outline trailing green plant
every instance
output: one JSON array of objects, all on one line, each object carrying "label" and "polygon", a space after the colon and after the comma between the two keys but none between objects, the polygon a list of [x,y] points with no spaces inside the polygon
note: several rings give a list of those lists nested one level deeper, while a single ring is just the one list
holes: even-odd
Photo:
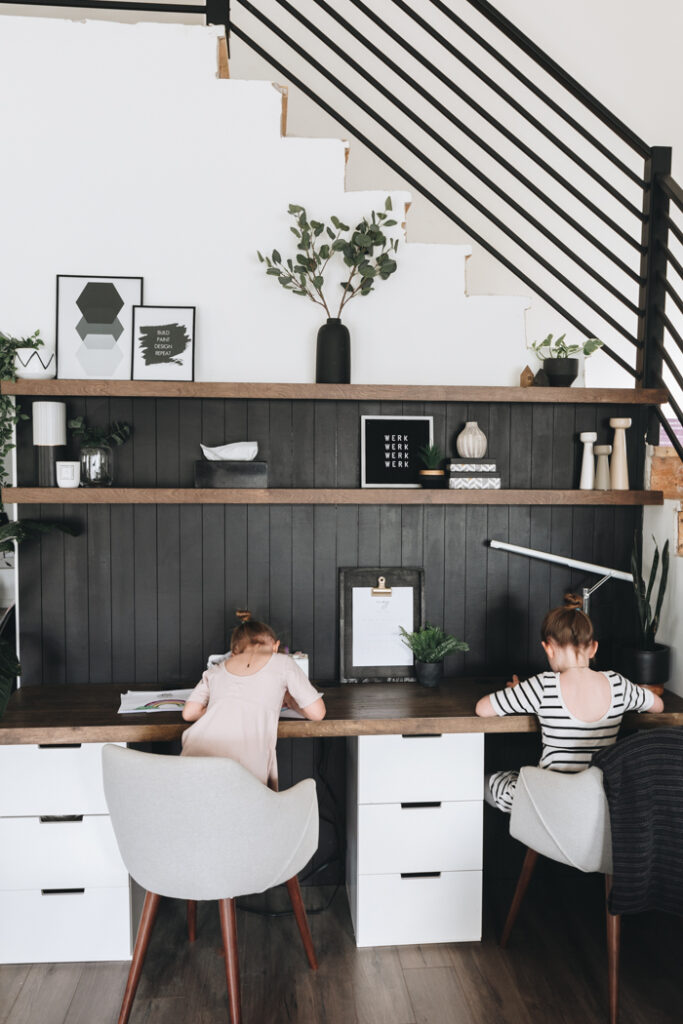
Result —
[{"label": "trailing green plant", "polygon": [[586,357],[590,356],[604,344],[600,339],[590,338],[579,344],[567,344],[566,339],[566,333],[554,339],[551,332],[543,341],[530,343],[527,347],[535,352],[540,360],[551,358],[556,359],[569,358],[582,354]]},{"label": "trailing green plant", "polygon": [[[352,228],[335,216],[330,216],[330,223],[309,219],[305,208],[291,203],[287,209],[295,223],[290,228],[297,240],[295,257],[283,258],[276,248],[269,256],[257,251],[259,261],[266,265],[266,274],[277,279],[282,287],[308,299],[324,308],[328,317],[340,317],[344,306],[356,296],[371,294],[377,280],[386,280],[398,269],[395,257],[399,239],[388,237],[384,229],[397,225],[397,221],[389,216],[392,206],[391,199],[387,196],[384,211],[373,211]],[[347,279],[341,282],[342,293],[336,315],[331,312],[332,304],[324,294],[326,271],[335,254],[339,254],[348,270]]]},{"label": "trailing green plant", "polygon": [[89,427],[84,417],[80,416],[68,421],[68,426],[73,432],[74,436],[80,443],[82,447],[121,446],[128,440],[132,432],[132,428],[127,422],[115,421],[107,427]]},{"label": "trailing green plant", "polygon": [[449,654],[469,651],[469,645],[464,641],[459,640],[447,633],[437,626],[427,625],[411,633],[400,627],[401,639],[411,650],[416,661],[426,663],[434,663],[442,661]]},{"label": "trailing green plant", "polygon": [[[18,422],[30,418],[21,409],[19,404],[11,395],[0,395],[0,487],[5,488],[9,483],[9,471],[6,464],[8,456],[15,446],[14,429]],[[38,329],[30,337],[18,338],[0,331],[0,379],[12,381],[16,380],[15,365],[15,354],[17,348],[30,348],[37,349],[44,345]]]},{"label": "trailing green plant", "polygon": [[652,601],[657,573],[660,565],[660,554],[658,544],[653,536],[654,553],[647,586],[642,572],[642,550],[641,539],[636,531],[631,558],[631,567],[641,635],[642,650],[654,650],[662,604],[668,580],[669,562],[669,539],[666,540],[661,553],[661,570],[657,595],[653,611]]},{"label": "trailing green plant", "polygon": [[419,456],[426,469],[435,470],[440,469],[444,456],[438,445],[433,444],[422,446],[419,450]]}]

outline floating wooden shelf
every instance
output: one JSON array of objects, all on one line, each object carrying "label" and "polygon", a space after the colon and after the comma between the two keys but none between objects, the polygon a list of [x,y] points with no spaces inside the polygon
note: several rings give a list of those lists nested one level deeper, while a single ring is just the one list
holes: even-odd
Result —
[{"label": "floating wooden shelf", "polygon": [[595,491],[573,490],[482,490],[474,491],[439,489],[304,489],[275,489],[113,488],[81,488],[73,489],[20,487],[2,489],[3,503],[34,504],[208,504],[273,505],[279,504],[358,505],[547,505],[635,506],[664,504],[662,491]]},{"label": "floating wooden shelf", "polygon": [[666,392],[662,389],[636,389],[538,388],[432,385],[354,385],[287,383],[161,382],[90,380],[19,380],[0,382],[0,393],[9,395],[50,396],[209,398],[340,400],[487,403],[519,402],[524,403],[613,404],[654,405],[667,402]]}]

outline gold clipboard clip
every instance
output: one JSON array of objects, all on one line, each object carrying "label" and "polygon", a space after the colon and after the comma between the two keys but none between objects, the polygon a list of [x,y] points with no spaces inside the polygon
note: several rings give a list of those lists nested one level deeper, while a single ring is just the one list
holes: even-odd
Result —
[{"label": "gold clipboard clip", "polygon": [[371,588],[371,596],[387,597],[392,595],[392,589],[386,586],[386,578],[383,576],[379,576],[377,586]]}]

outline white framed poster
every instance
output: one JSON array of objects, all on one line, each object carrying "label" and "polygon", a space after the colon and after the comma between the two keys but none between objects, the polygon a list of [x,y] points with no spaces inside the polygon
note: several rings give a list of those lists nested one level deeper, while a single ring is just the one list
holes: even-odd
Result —
[{"label": "white framed poster", "polygon": [[139,306],[133,308],[133,338],[132,379],[137,380],[176,381],[194,381],[194,351],[195,307],[165,306]]},{"label": "white framed poster", "polygon": [[91,379],[128,380],[131,376],[132,333],[133,307],[143,301],[143,277],[113,276],[57,275],[56,327],[57,378],[62,379]]},{"label": "white framed poster", "polygon": [[361,488],[419,488],[420,484],[418,475],[421,467],[420,449],[433,443],[433,416],[373,415],[362,415],[361,420]]}]

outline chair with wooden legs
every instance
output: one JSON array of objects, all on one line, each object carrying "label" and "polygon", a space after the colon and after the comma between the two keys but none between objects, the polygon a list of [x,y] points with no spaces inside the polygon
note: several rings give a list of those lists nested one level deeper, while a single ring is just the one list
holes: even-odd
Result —
[{"label": "chair with wooden legs", "polygon": [[103,773],[105,794],[121,856],[131,877],[146,891],[138,933],[118,1024],[128,1022],[161,897],[165,896],[188,901],[188,929],[192,940],[196,934],[196,900],[218,900],[225,959],[231,1024],[240,1024],[241,1018],[235,899],[242,895],[261,892],[286,882],[310,968],[318,967],[296,875],[318,848],[318,811],[315,783],[310,778],[281,793],[271,791],[234,760],[215,757],[180,757],[149,754],[110,744],[103,747]]},{"label": "chair with wooden legs", "polygon": [[[599,872],[606,875],[606,898],[610,891],[612,868],[612,852],[609,810],[600,769],[592,767],[580,773],[570,774],[550,771],[534,767],[523,767],[520,773],[513,801],[510,824],[510,834],[527,846],[527,852],[499,944],[505,948],[540,854],[588,873]],[[618,993],[620,934],[620,916],[611,914],[606,903],[609,1012],[609,1024],[616,1024],[618,1016]]]}]

